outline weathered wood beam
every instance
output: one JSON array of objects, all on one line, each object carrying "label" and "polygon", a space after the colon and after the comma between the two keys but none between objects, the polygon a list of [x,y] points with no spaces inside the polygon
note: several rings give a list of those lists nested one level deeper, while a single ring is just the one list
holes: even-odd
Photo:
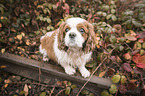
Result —
[{"label": "weathered wood beam", "polygon": [[[57,80],[66,80],[71,81],[71,82],[81,86],[89,79],[82,78],[78,72],[77,73],[75,76],[70,76],[65,73],[64,72],[63,68],[59,66],[51,64],[43,63],[42,62],[30,59],[16,55],[7,53],[3,53],[5,54],[0,54],[0,65],[3,65],[7,67],[4,70],[9,72],[12,73],[28,78],[38,81],[39,81],[39,70],[41,70],[41,82],[46,83],[50,83],[50,81]],[[95,76],[93,76],[85,88],[90,89],[95,92],[100,93],[102,89],[105,89],[109,88],[112,83],[110,79],[102,78]]]}]

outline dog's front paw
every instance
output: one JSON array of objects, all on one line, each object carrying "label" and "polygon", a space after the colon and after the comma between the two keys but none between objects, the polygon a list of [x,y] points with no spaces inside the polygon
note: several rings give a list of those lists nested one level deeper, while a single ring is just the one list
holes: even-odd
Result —
[{"label": "dog's front paw", "polygon": [[43,61],[49,61],[49,58],[47,56],[43,56]]},{"label": "dog's front paw", "polygon": [[65,72],[69,75],[74,75],[72,74],[76,73],[75,69],[70,66],[66,66],[68,67],[65,67]]},{"label": "dog's front paw", "polygon": [[80,72],[84,78],[86,78],[90,76],[90,72],[84,67],[80,69]]}]

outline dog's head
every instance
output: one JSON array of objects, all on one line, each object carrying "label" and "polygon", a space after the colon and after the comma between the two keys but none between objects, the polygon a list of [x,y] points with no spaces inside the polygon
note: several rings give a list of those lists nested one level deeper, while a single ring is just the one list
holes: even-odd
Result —
[{"label": "dog's head", "polygon": [[58,40],[58,44],[59,44],[58,46],[60,50],[64,50],[67,51],[67,49],[72,48],[83,49],[81,50],[85,52],[86,53],[92,51],[95,47],[95,34],[93,25],[91,24],[87,21],[81,18],[76,18],[78,17],[74,18],[70,18],[68,19],[60,25],[59,29]]}]

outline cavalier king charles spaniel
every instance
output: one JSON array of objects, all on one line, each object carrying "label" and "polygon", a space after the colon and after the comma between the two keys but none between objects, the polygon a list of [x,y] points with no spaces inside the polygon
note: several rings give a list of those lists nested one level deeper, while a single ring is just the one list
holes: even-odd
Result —
[{"label": "cavalier king charles spaniel", "polygon": [[43,54],[43,59],[44,61],[48,61],[50,59],[57,62],[58,63],[62,66],[67,74],[72,75],[76,72],[75,68],[78,68],[82,76],[85,78],[90,76],[90,72],[85,68],[86,61],[87,63],[91,58],[92,52],[95,47],[95,34],[93,25],[87,21],[81,18],[75,17],[68,19],[59,26],[59,28],[53,31],[47,33],[39,39],[41,43],[39,49],[41,54]]}]

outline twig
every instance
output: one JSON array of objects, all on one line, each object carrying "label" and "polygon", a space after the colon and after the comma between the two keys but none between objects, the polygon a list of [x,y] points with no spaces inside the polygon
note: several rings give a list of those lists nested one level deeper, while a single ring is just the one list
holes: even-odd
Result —
[{"label": "twig", "polygon": [[58,92],[55,96],[57,96],[62,92],[66,90],[64,89],[62,89],[62,90]]},{"label": "twig", "polygon": [[142,74],[140,74],[141,80],[141,88],[144,89],[145,89],[144,84],[144,82]]},{"label": "twig", "polygon": [[95,69],[89,78],[80,90],[77,94],[76,96],[79,96],[80,93],[86,85],[90,80],[94,74],[103,63],[107,58],[107,56],[106,56],[96,69]]},{"label": "twig", "polygon": [[55,88],[55,87],[54,85],[53,89],[52,89],[50,94],[48,95],[51,96]]}]

